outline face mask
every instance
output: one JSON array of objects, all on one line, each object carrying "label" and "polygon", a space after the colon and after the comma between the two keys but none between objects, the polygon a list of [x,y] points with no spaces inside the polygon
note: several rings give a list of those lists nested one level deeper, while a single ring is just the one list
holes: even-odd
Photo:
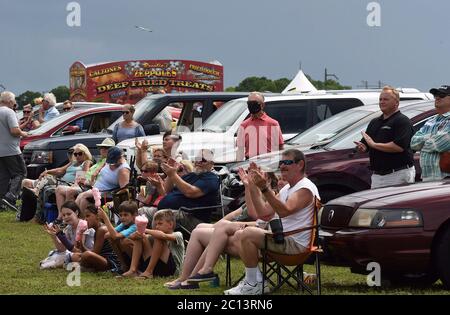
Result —
[{"label": "face mask", "polygon": [[251,114],[255,114],[259,112],[261,110],[261,106],[258,102],[254,101],[249,101],[248,103],[247,101],[248,107],[248,109]]}]

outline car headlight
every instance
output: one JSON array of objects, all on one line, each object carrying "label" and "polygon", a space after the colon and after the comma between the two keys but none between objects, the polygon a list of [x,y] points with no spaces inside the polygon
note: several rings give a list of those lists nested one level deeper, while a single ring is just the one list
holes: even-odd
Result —
[{"label": "car headlight", "polygon": [[32,153],[31,162],[31,163],[36,164],[51,164],[53,161],[53,152],[49,151],[35,151]]},{"label": "car headlight", "polygon": [[349,223],[349,227],[380,228],[405,227],[418,227],[423,226],[423,221],[421,213],[419,211],[410,209],[385,209],[381,210],[377,209],[365,209],[361,208],[354,213]]}]

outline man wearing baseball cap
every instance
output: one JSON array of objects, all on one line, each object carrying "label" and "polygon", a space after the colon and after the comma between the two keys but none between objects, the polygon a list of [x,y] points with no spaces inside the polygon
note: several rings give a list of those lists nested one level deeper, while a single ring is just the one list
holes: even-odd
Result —
[{"label": "man wearing baseball cap", "polygon": [[411,138],[411,147],[413,150],[420,151],[420,164],[422,171],[422,177],[423,181],[438,180],[450,175],[450,173],[442,172],[439,166],[440,152],[450,151],[450,85],[442,85],[440,88],[431,88],[430,93],[434,95],[435,99],[435,106],[437,115],[426,122],[422,128]]}]

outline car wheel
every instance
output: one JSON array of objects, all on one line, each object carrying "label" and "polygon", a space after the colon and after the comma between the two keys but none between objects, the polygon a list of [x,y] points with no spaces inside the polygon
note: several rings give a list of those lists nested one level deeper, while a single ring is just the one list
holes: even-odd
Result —
[{"label": "car wheel", "polygon": [[443,283],[446,289],[450,289],[450,228],[447,229],[441,236],[437,244],[436,249],[436,257],[435,261],[436,267],[439,277]]}]

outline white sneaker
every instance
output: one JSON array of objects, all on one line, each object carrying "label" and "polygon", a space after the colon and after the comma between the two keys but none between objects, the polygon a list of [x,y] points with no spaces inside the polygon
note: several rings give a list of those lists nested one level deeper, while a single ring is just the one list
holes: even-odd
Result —
[{"label": "white sneaker", "polygon": [[243,284],[239,283],[239,285],[231,289],[224,292],[225,295],[261,295],[263,290],[262,289],[262,282],[259,282],[254,285],[249,284],[247,281],[243,281]]}]

